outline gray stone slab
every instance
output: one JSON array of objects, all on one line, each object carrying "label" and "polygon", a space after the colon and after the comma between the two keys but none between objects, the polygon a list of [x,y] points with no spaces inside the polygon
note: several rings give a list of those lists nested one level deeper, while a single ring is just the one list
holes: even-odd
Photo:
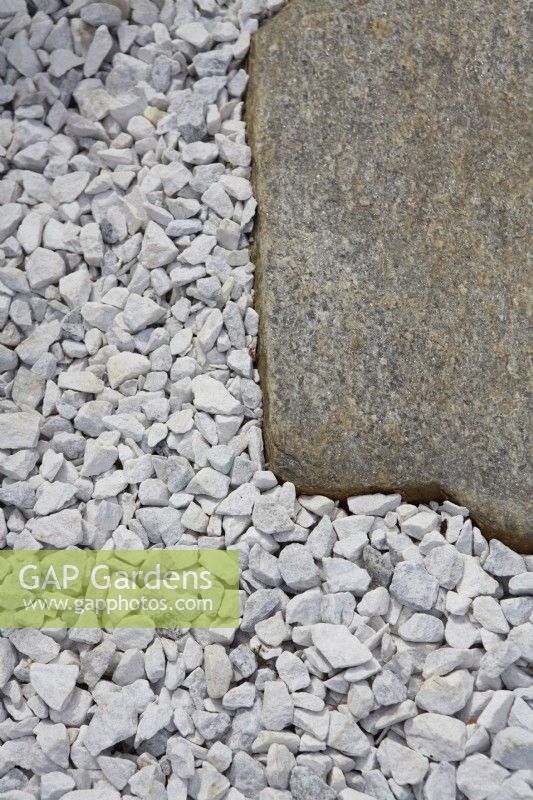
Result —
[{"label": "gray stone slab", "polygon": [[252,43],[247,113],[259,214],[255,237],[258,307],[261,313],[260,364],[265,395],[265,438],[270,466],[278,476],[295,482],[301,490],[341,497],[371,490],[399,490],[410,499],[449,497],[468,506],[485,532],[500,535],[524,550],[533,548],[531,529],[531,266],[527,260],[529,224],[526,199],[531,110],[526,4],[491,0],[443,3],[439,0],[295,0],[259,30]]}]

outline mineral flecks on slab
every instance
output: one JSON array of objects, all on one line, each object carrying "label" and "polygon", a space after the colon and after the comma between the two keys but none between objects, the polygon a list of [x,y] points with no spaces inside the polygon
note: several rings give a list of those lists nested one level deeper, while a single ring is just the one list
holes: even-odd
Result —
[{"label": "mineral flecks on slab", "polygon": [[378,1],[294,0],[253,37],[246,111],[254,157],[254,187],[260,210],[254,241],[261,330],[260,347],[267,456],[273,472],[303,489],[338,496],[392,489],[415,501],[447,497],[467,506],[484,531],[503,536],[519,550],[533,552],[531,491],[530,330],[532,275],[527,256],[529,220],[525,202],[532,99],[525,4],[395,1],[384,4]]}]

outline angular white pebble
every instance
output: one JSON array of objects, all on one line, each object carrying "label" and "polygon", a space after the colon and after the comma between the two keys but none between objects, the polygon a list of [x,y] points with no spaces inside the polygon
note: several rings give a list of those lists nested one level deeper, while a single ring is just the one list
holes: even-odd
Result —
[{"label": "angular white pebble", "polygon": [[424,713],[406,721],[404,728],[407,742],[410,748],[436,761],[461,761],[465,756],[466,734],[466,727],[464,723],[456,718],[434,713]]},{"label": "angular white pebble", "polygon": [[241,412],[242,408],[241,404],[232,396],[221,382],[212,378],[208,375],[198,375],[191,381],[191,387],[193,394],[195,407],[203,411],[213,414],[233,415]]},{"label": "angular white pebble", "polygon": [[111,356],[108,360],[106,365],[108,378],[111,388],[116,388],[127,380],[136,378],[147,373],[151,369],[150,361],[147,357],[137,353],[124,352]]},{"label": "angular white pebble", "polygon": [[324,657],[333,669],[341,669],[362,664],[370,660],[371,653],[366,646],[362,643],[350,632],[346,626],[320,623],[312,626],[311,633],[313,644]]}]

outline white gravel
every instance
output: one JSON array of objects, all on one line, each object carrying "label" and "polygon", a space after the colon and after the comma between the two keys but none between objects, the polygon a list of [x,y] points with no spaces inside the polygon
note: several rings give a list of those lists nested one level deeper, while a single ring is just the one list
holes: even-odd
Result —
[{"label": "white gravel", "polygon": [[533,795],[533,558],[520,556],[494,540],[489,545],[463,509],[450,502],[415,507],[396,494],[352,497],[343,505],[324,497],[297,497],[293,485],[280,485],[264,463],[261,429],[262,401],[255,361],[258,325],[248,244],[255,211],[242,110],[247,78],[242,62],[260,19],[280,8],[283,0],[119,0],[110,2],[2,0],[0,11],[0,361],[0,539],[2,548],[238,548],[242,557],[242,624],[240,630],[3,631],[0,640],[0,796],[10,800],[111,800],[139,798],[158,800],[526,800]]}]

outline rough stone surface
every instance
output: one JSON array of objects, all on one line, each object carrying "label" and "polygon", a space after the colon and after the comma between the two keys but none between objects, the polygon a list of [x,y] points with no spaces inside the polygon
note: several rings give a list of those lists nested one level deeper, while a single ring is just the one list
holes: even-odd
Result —
[{"label": "rough stone surface", "polygon": [[407,499],[430,500],[444,494],[467,506],[485,532],[502,535],[518,549],[533,551],[533,537],[527,535],[531,512],[527,405],[530,350],[528,327],[527,213],[524,201],[530,93],[525,4],[393,1],[389,3],[347,0],[295,0],[259,30],[252,43],[247,115],[254,160],[254,189],[261,213],[256,230],[262,380],[265,397],[267,455],[272,471],[304,490],[342,496],[370,490],[400,490]]}]

